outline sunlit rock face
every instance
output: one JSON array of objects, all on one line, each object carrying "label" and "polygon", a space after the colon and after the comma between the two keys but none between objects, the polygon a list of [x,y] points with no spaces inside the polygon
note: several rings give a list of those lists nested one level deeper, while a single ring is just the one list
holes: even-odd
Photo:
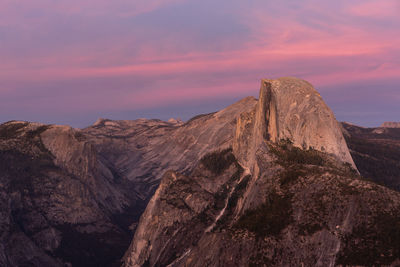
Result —
[{"label": "sunlit rock face", "polygon": [[[275,80],[263,80],[258,102],[253,108],[241,113],[237,120],[231,149],[217,149],[201,158],[194,169],[184,175],[175,171],[167,172],[142,217],[130,247],[124,257],[124,266],[320,266],[384,264],[398,264],[400,256],[398,238],[390,238],[400,224],[400,193],[364,180],[355,169],[339,126],[332,114],[312,87],[306,82],[291,77]],[[294,96],[279,96],[290,92],[294,92]],[[321,137],[312,130],[320,130]],[[311,129],[306,129],[303,124],[310,125]]]},{"label": "sunlit rock face", "polygon": [[381,126],[381,127],[388,128],[400,128],[400,122],[384,122]]},{"label": "sunlit rock face", "polygon": [[[247,97],[218,112],[197,116],[184,123],[178,120],[167,121],[142,119],[117,121],[101,119],[86,129],[14,121],[0,125],[0,266],[118,266],[125,251],[124,262],[126,266],[245,266],[251,264],[258,266],[331,266],[336,264],[349,265],[388,265],[396,263],[399,242],[395,238],[400,214],[398,192],[362,180],[351,166],[352,162],[332,113],[308,82],[293,78],[283,78],[275,80],[262,80],[259,100]],[[375,135],[392,137],[395,129],[383,128]],[[372,254],[371,258],[356,257],[357,253]],[[365,231],[368,236],[358,236]],[[368,244],[374,244],[372,251]]]},{"label": "sunlit rock face", "polygon": [[262,80],[259,99],[256,108],[250,112],[241,114],[236,129],[236,138],[233,145],[234,151],[239,161],[248,167],[253,169],[253,166],[255,152],[265,140],[275,142],[282,140],[290,140],[294,146],[304,149],[313,149],[335,155],[339,160],[349,163],[355,168],[354,164],[349,152],[340,127],[332,112],[322,99],[319,93],[306,81],[295,78],[282,78],[275,80],[270,80],[266,79]]},{"label": "sunlit rock face", "polygon": [[315,90],[311,84],[303,80],[292,78],[281,78],[276,80],[263,80],[261,86],[260,97],[261,103],[259,105],[267,107],[265,111],[265,116],[267,123],[267,139],[275,142],[284,139],[288,139],[292,141],[295,146],[305,149],[311,148],[337,156],[340,160],[354,165],[338,123],[333,113],[323,100],[319,93]]}]

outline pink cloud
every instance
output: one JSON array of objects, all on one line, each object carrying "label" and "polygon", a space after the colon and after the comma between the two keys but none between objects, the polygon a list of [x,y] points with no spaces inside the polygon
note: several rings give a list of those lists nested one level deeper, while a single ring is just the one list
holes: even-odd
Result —
[{"label": "pink cloud", "polygon": [[[284,2],[268,2],[257,0],[250,3],[233,3],[220,14],[232,13],[236,21],[246,29],[245,34],[230,27],[223,28],[228,37],[237,35],[238,46],[232,46],[225,36],[219,37],[219,32],[204,35],[205,40],[195,37],[213,29],[192,26],[199,32],[193,30],[174,17],[169,17],[158,24],[152,25],[163,13],[158,13],[147,21],[125,19],[172,5],[185,4],[191,0],[113,1],[63,1],[39,0],[33,4],[7,0],[0,2],[0,25],[17,25],[20,35],[32,37],[33,42],[38,33],[43,35],[43,48],[29,52],[31,38],[17,38],[16,44],[22,47],[20,51],[10,42],[9,53],[0,51],[0,81],[6,84],[0,93],[9,95],[20,90],[19,86],[28,88],[32,85],[50,85],[48,90],[70,90],[70,95],[65,94],[60,102],[72,103],[83,110],[115,110],[132,107],[138,109],[189,101],[223,97],[229,95],[252,94],[257,91],[259,78],[295,75],[308,80],[318,87],[367,80],[400,77],[400,36],[396,25],[400,24],[400,16],[396,17],[399,1],[370,1],[366,2],[341,0],[329,4],[314,0],[306,0],[298,7],[289,9]],[[86,32],[80,32],[79,23],[66,33],[67,45],[62,44],[53,45],[53,35],[45,36],[53,27],[46,14],[64,14],[68,18],[78,16],[107,18],[108,14],[113,14],[115,18],[124,18],[97,39],[86,38]],[[64,81],[84,81],[99,78],[111,81],[135,76],[140,82],[121,85],[110,82],[108,91],[103,88],[100,94],[97,87],[83,84],[80,89],[57,87]],[[96,23],[101,20],[82,20],[87,24],[81,25],[89,32],[103,32]],[[60,108],[55,96],[48,96],[38,91],[52,109]],[[379,18],[380,23],[359,18],[370,17]],[[79,32],[82,36],[70,42],[69,37],[75,37]],[[118,32],[119,27],[136,29]],[[38,104],[32,101],[32,109]],[[24,14],[32,15],[24,18]]]},{"label": "pink cloud", "polygon": [[392,17],[400,17],[400,0],[384,0],[386,1],[378,0],[374,0],[372,1],[363,1],[362,3],[351,6],[348,10],[349,13],[353,15],[365,17],[383,18]]},{"label": "pink cloud", "polygon": [[[108,46],[112,50],[105,54],[103,50],[90,49],[97,47],[93,42],[75,47],[67,47],[65,51],[60,51],[56,54],[49,54],[39,58],[24,58],[22,62],[11,60],[0,63],[1,75],[6,79],[23,75],[28,80],[93,77],[98,76],[109,77],[134,74],[148,76],[180,74],[191,72],[208,72],[221,70],[254,69],[262,69],[265,62],[272,61],[276,64],[283,64],[306,58],[312,59],[316,58],[351,57],[362,55],[366,57],[375,56],[380,54],[384,55],[387,48],[399,46],[400,42],[400,37],[382,33],[376,33],[372,34],[355,26],[344,24],[333,25],[334,32],[319,30],[304,24],[296,19],[296,13],[290,12],[284,17],[276,16],[267,16],[262,9],[256,9],[250,14],[251,20],[246,15],[243,21],[254,31],[254,39],[239,50],[229,50],[225,52],[215,52],[211,51],[183,53],[177,50],[173,50],[175,40],[163,40],[163,47],[171,48],[161,50],[157,48],[157,44],[145,43],[133,49],[140,51],[138,55],[131,59],[131,63],[101,64],[95,64],[101,62],[111,62],[123,57],[122,51],[127,49],[125,44],[135,40],[135,36],[123,37],[118,41],[112,40]],[[151,10],[165,4],[172,3],[157,0],[147,1],[146,4],[120,0],[116,2],[102,1],[96,2],[96,7],[92,8],[94,2],[90,1],[55,2],[48,0],[40,0],[37,4],[42,7],[53,8],[64,12],[98,14],[100,10],[118,13],[115,9],[123,10],[124,5],[130,5],[133,12],[143,12]],[[346,8],[352,10],[357,8],[349,4]],[[321,12],[324,16],[326,11],[312,10],[316,12]],[[11,1],[5,1],[10,5]]]},{"label": "pink cloud", "polygon": [[[387,44],[380,44],[376,42],[363,41],[365,45],[360,47],[357,41],[342,42],[343,40],[321,39],[313,42],[286,43],[281,41],[280,46],[275,44],[271,47],[250,47],[245,50],[211,53],[205,53],[182,55],[178,57],[168,57],[166,54],[161,62],[155,61],[153,55],[149,54],[147,62],[126,65],[97,67],[81,67],[82,63],[88,58],[74,58],[75,62],[68,63],[65,65],[46,67],[46,59],[42,59],[43,67],[37,68],[16,66],[12,68],[4,66],[0,76],[4,79],[16,79],[22,75],[27,80],[35,81],[46,80],[69,79],[91,77],[113,77],[135,75],[150,77],[157,77],[161,75],[183,75],[189,73],[209,73],[221,71],[259,70],[272,70],[276,67],[283,68],[287,65],[300,60],[309,61],[314,59],[325,60],[337,58],[339,63],[344,58],[364,57],[387,58],[391,57],[385,53]],[[384,71],[374,71],[382,75],[391,75],[397,71],[397,64],[392,64],[387,66]],[[359,62],[355,61],[350,67],[359,67],[361,72],[370,75],[370,71],[364,71],[363,67],[367,67],[364,60]],[[334,69],[335,73],[325,73],[323,77],[331,77],[333,82],[340,71]],[[64,62],[63,56],[54,58],[47,58],[48,62]],[[347,74],[350,79],[356,79],[357,76],[352,75],[346,70],[343,75]],[[327,82],[327,78],[320,79]],[[71,56],[64,55],[67,59]],[[143,59],[147,57],[142,55]]]},{"label": "pink cloud", "polygon": [[[249,88],[254,89],[254,82],[232,82],[228,81],[224,84],[218,84],[205,88],[201,86],[197,86],[194,84],[187,84],[183,87],[175,88],[167,83],[166,85],[162,86],[162,82],[159,88],[149,91],[139,92],[135,92],[124,96],[120,103],[123,107],[130,108],[134,107],[137,109],[159,107],[167,104],[180,103],[190,101],[199,101],[209,99],[211,92],[214,98],[223,98],[235,94],[239,94],[243,92],[243,88]],[[258,86],[258,81],[255,85]]]},{"label": "pink cloud", "polygon": [[349,69],[339,70],[332,73],[311,75],[307,77],[314,82],[314,84],[321,86],[330,86],[347,83],[351,83],[355,81],[362,81],[364,82],[370,80],[381,79],[396,78],[400,76],[400,66],[394,66],[390,68],[371,70],[373,71],[368,71],[364,69],[353,70]]}]

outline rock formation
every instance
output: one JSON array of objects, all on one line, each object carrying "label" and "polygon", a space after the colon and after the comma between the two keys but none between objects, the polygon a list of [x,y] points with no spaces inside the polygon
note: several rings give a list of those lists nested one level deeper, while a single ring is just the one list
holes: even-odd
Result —
[{"label": "rock formation", "polygon": [[0,226],[2,230],[0,240],[0,266],[19,266],[23,265],[44,266],[59,266],[70,263],[74,266],[109,266],[117,263],[127,248],[138,220],[146,205],[158,185],[163,174],[169,169],[174,169],[184,173],[190,172],[202,156],[216,149],[223,149],[229,147],[233,139],[236,117],[241,113],[253,108],[256,102],[254,98],[248,97],[216,113],[198,116],[183,124],[178,121],[163,122],[159,120],[113,121],[100,118],[94,125],[82,130],[70,127],[13,121],[0,125],[0,196],[2,200]]},{"label": "rock formation", "polygon": [[337,122],[318,94],[308,83],[294,78],[284,78],[276,80],[263,80],[258,103],[254,108],[240,114],[237,123],[231,149],[218,149],[204,156],[192,171],[185,174],[173,171],[167,172],[141,218],[131,246],[125,255],[125,266],[320,266],[382,264],[398,264],[400,259],[400,216],[400,193],[361,179],[356,170]]},{"label": "rock formation", "polygon": [[400,122],[385,122],[379,127],[390,128],[400,128]]},{"label": "rock formation", "polygon": [[340,160],[348,163],[355,167],[342,134],[341,129],[332,112],[326,105],[317,91],[306,81],[294,78],[281,78],[276,80],[270,80],[266,79],[262,80],[259,99],[256,108],[248,113],[241,114],[237,125],[236,134],[236,138],[233,144],[233,148],[240,162],[250,168],[254,159],[255,152],[265,140],[275,142],[282,140],[290,140],[294,146],[305,149],[313,149],[334,155]]},{"label": "rock formation", "polygon": [[[375,132],[371,140],[359,139],[360,135],[347,127],[338,125],[332,113],[308,82],[293,78],[282,78],[277,80],[263,80],[259,100],[248,97],[218,112],[197,116],[184,123],[178,120],[167,121],[140,119],[133,121],[116,121],[101,119],[86,129],[75,129],[71,127],[14,121],[0,124],[0,266],[117,266],[135,233],[135,237],[125,257],[125,265],[175,266],[290,265],[311,265],[328,266],[336,264],[362,265],[366,264],[387,265],[397,261],[398,253],[399,193],[363,180],[352,167],[354,165],[342,136],[341,129],[352,148],[352,155],[363,155],[357,159],[357,164],[377,156],[375,149],[365,152],[362,141],[370,147],[376,135],[385,136],[387,144],[393,141],[397,129],[381,128],[382,132]],[[385,156],[386,170],[397,168],[396,153],[389,157]],[[138,220],[145,208],[140,224]],[[360,165],[361,174],[366,169]]]},{"label": "rock formation", "polygon": [[[130,181],[119,181],[106,161],[99,156],[93,145],[88,142],[81,132],[70,127],[13,121],[0,125],[0,191],[2,207],[1,211],[0,266],[62,266],[71,264],[75,266],[97,266],[102,263],[111,265],[119,256],[129,240],[129,233],[118,220],[118,216],[124,214],[127,206],[140,204],[140,199],[130,193]],[[134,217],[134,212],[128,215]]]},{"label": "rock formation", "polygon": [[90,141],[102,157],[112,164],[118,175],[134,182],[135,192],[143,199],[150,198],[157,187],[163,174],[169,169],[173,169],[182,173],[187,173],[191,171],[202,156],[217,149],[223,149],[231,146],[237,117],[242,113],[253,109],[257,101],[252,97],[247,97],[230,106],[218,112],[196,116],[184,124],[154,120],[141,119],[133,121],[114,121],[103,119],[96,122],[93,126],[86,128],[82,132]]}]

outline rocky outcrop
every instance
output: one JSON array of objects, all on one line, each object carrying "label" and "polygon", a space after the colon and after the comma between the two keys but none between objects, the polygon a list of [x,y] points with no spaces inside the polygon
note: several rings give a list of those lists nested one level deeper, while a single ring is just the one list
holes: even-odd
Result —
[{"label": "rocky outcrop", "polygon": [[349,152],[340,127],[334,116],[332,111],[326,105],[317,91],[308,82],[294,78],[282,78],[275,80],[264,79],[261,83],[260,94],[258,103],[254,110],[246,113],[242,113],[238,121],[235,136],[236,137],[233,146],[234,152],[241,164],[248,167],[254,172],[254,168],[255,152],[266,141],[277,142],[281,140],[290,140],[294,146],[304,149],[313,149],[336,156],[339,160],[350,164],[356,168]]},{"label": "rocky outcrop", "polygon": [[400,128],[400,122],[385,122],[379,127],[388,128]]},{"label": "rocky outcrop", "polygon": [[333,113],[323,100],[319,93],[306,81],[294,78],[281,78],[276,80],[263,80],[261,85],[260,96],[260,105],[267,108],[258,110],[265,112],[265,120],[267,124],[267,139],[275,142],[284,139],[289,139],[296,146],[305,149],[311,148],[337,156],[339,160],[349,163],[354,166],[354,164],[349,152],[338,123]]},{"label": "rocky outcrop", "polygon": [[[140,200],[130,194],[130,181],[117,181],[112,171],[80,131],[66,126],[58,126],[14,121],[0,125],[0,194],[2,198],[1,230],[0,247],[0,266],[62,266],[66,265],[81,266],[97,266],[101,264],[110,265],[121,257],[122,252],[129,242],[129,231],[117,218],[125,213],[127,207],[140,204]],[[128,215],[134,217],[134,212]]]},{"label": "rocky outcrop", "polygon": [[324,266],[347,265],[390,265],[400,261],[398,227],[400,223],[400,193],[361,179],[355,169],[339,126],[332,114],[312,87],[306,82],[291,78],[274,80],[263,80],[259,101],[253,109],[241,113],[237,121],[233,149],[217,150],[204,156],[193,170],[185,175],[175,172],[167,172],[143,215],[131,245],[125,256],[125,266]]},{"label": "rocky outcrop", "polygon": [[[201,161],[190,177],[171,171],[165,174],[159,187],[149,203],[142,217],[135,235],[135,239],[127,253],[126,266],[139,266],[149,264],[164,265],[172,259],[176,259],[175,251],[171,251],[170,247],[178,246],[188,250],[192,247],[194,241],[207,232],[211,231],[213,227],[213,217],[218,217],[219,209],[226,208],[226,196],[241,177],[243,170],[236,161],[231,151],[227,149],[217,153],[205,156]],[[183,254],[188,251],[179,251]],[[219,207],[213,210],[212,207]]]},{"label": "rocky outcrop", "polygon": [[100,118],[94,125],[82,130],[70,127],[13,121],[0,125],[0,195],[3,200],[0,219],[1,236],[0,241],[0,266],[11,266],[30,265],[37,266],[59,266],[70,263],[74,266],[109,266],[117,264],[128,247],[140,216],[159,183],[163,174],[169,169],[176,169],[183,173],[191,172],[201,157],[215,149],[222,149],[231,146],[236,120],[239,114],[253,108],[256,103],[254,98],[248,97],[218,112],[198,116],[185,123],[176,120],[167,122],[158,120],[114,121]]},{"label": "rocky outcrop", "polygon": [[[124,251],[128,248],[132,233],[136,231],[134,239],[125,257],[125,265],[175,266],[186,265],[194,266],[271,265],[310,265],[329,266],[337,263],[354,265],[372,262],[376,264],[390,264],[396,260],[397,254],[398,193],[362,180],[350,166],[354,166],[333,114],[308,82],[292,78],[282,78],[277,80],[263,80],[259,100],[248,97],[218,112],[197,116],[184,123],[179,120],[164,121],[141,119],[133,121],[116,121],[101,119],[91,126],[81,130],[70,127],[13,121],[0,125],[0,266],[117,266]],[[150,202],[138,225],[138,220],[150,198]],[[372,254],[371,258],[356,258],[361,255]],[[346,133],[346,138],[352,135],[351,131]]]},{"label": "rocky outcrop", "polygon": [[196,116],[184,124],[154,120],[141,119],[133,121],[121,121],[99,120],[92,126],[87,128],[82,131],[95,147],[98,152],[103,158],[112,163],[118,174],[133,182],[135,193],[144,199],[151,197],[158,185],[163,175],[167,170],[172,169],[185,174],[191,172],[201,157],[216,149],[223,149],[232,146],[237,117],[242,113],[253,109],[257,102],[253,97],[248,97],[218,112]]},{"label": "rocky outcrop", "polygon": [[125,266],[319,266],[385,264],[389,265],[399,259],[397,229],[399,222],[400,194],[381,186],[363,180],[346,166],[335,163],[335,158],[323,153],[312,151],[304,151],[285,143],[275,145],[271,143],[269,153],[256,156],[260,171],[258,177],[247,175],[237,162],[230,150],[212,153],[203,158],[199,165],[189,177],[175,172],[166,173],[165,177],[142,217],[132,244],[125,257]]}]

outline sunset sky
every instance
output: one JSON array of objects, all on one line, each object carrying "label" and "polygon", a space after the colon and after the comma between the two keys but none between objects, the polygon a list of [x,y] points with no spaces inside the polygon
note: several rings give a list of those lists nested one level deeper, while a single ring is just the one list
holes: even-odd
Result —
[{"label": "sunset sky", "polygon": [[215,111],[248,95],[257,96],[261,78],[275,78],[283,76],[294,76],[305,79],[312,83],[335,113],[338,120],[351,122],[364,126],[378,126],[384,121],[400,121],[400,0],[340,0],[332,1],[310,0],[246,0],[111,0],[0,0],[0,122],[16,119],[85,127],[91,124],[99,117],[115,119],[160,118],[180,117],[185,120],[197,114]]}]

